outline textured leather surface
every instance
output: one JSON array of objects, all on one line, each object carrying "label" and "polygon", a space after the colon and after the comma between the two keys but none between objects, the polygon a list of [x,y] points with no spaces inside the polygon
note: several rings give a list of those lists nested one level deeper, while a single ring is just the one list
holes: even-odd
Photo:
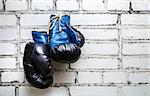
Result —
[{"label": "textured leather surface", "polygon": [[[25,71],[27,81],[32,85],[35,87],[43,89],[48,87],[53,83],[52,70],[52,66],[50,58],[50,48],[48,44],[47,45],[48,41],[46,39],[45,41],[43,37],[48,37],[46,36],[39,36],[44,34],[45,33],[38,33],[34,33],[33,38],[35,41],[36,42],[31,42],[27,43],[25,48],[23,60],[24,71]],[[37,37],[39,38],[37,39],[36,37]],[[37,36],[35,35],[39,35]]]},{"label": "textured leather surface", "polygon": [[[75,30],[72,26],[71,28],[70,21],[70,17],[71,16],[65,15],[61,17],[57,17],[54,15],[52,16],[51,17],[51,24],[50,37],[51,57],[54,60],[58,62],[65,63],[72,63],[78,60],[80,56],[81,52],[80,47],[82,47],[84,43],[84,38],[82,34],[79,31]],[[54,18],[55,17],[57,18]]]}]

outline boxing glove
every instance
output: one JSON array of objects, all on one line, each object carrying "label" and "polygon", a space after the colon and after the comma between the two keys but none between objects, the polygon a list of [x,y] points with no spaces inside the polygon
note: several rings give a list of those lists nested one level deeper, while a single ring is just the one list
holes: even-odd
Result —
[{"label": "boxing glove", "polygon": [[24,53],[23,62],[24,69],[26,76],[27,81],[32,85],[37,88],[39,88],[43,89],[48,87],[53,83],[52,70],[52,66],[50,58],[50,48],[48,44],[48,36],[45,32],[41,32],[33,31],[32,34],[34,42],[30,42],[26,44]]},{"label": "boxing glove", "polygon": [[60,16],[51,15],[50,21],[51,25],[49,33],[50,33],[50,44],[51,50],[50,55],[51,53],[51,58],[56,61],[62,63],[72,63],[78,60],[80,56],[81,52],[80,47],[82,47],[84,43],[84,38],[82,34],[77,31],[74,30],[73,27],[70,26],[70,17],[68,15],[64,15],[59,17]]}]

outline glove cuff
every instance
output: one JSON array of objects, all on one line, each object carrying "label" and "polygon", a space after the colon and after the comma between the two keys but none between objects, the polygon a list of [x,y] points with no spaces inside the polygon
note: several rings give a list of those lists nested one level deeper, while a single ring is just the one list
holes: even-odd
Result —
[{"label": "glove cuff", "polygon": [[32,31],[32,36],[35,43],[41,43],[48,44],[48,36],[46,32],[42,31]]}]

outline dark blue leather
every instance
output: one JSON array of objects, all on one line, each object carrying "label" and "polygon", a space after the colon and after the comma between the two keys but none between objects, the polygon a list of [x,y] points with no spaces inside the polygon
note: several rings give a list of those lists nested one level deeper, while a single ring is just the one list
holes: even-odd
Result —
[{"label": "dark blue leather", "polygon": [[40,45],[40,43],[44,44],[48,44],[48,34],[47,36],[46,32],[34,31],[32,31],[32,34],[34,42],[38,44],[39,43]]}]

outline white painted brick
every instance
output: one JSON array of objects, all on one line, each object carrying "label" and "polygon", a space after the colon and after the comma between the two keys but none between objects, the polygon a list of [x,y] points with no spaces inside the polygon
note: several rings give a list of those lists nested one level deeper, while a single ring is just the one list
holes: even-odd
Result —
[{"label": "white painted brick", "polygon": [[16,68],[16,58],[0,58],[0,68]]},{"label": "white painted brick", "polygon": [[69,69],[69,64],[67,63],[60,63],[53,60],[52,59],[52,63],[55,69]]},{"label": "white painted brick", "polygon": [[150,88],[149,88],[146,86],[125,86],[127,87],[123,87],[122,92],[122,96],[150,96]]},{"label": "white painted brick", "polygon": [[17,53],[16,45],[12,43],[0,43],[0,49],[3,49],[1,50],[0,50],[0,54],[3,55],[12,55]]},{"label": "white painted brick", "polygon": [[83,44],[85,45],[81,48],[82,50],[82,54],[90,54],[97,55],[95,54],[108,55],[114,55],[118,53],[118,47],[117,43],[113,43],[107,44],[108,43],[104,44],[100,43],[101,44]]},{"label": "white painted brick", "polygon": [[22,43],[21,46],[21,53],[24,53],[25,47],[27,43]]},{"label": "white painted brick", "polygon": [[118,96],[117,93],[117,88],[115,87],[98,87],[94,86],[96,87],[92,86],[88,87],[78,86],[72,86],[74,87],[69,87],[71,96]]},{"label": "white painted brick", "polygon": [[23,68],[23,56],[21,56],[19,60],[20,62],[20,66],[18,67]]},{"label": "white painted brick", "polygon": [[103,0],[82,0],[83,11],[84,10],[104,10],[104,4]]},{"label": "white painted brick", "polygon": [[0,29],[0,37],[1,35],[0,40],[16,40],[17,38],[17,30],[15,29]]},{"label": "white painted brick", "polygon": [[132,6],[133,10],[150,10],[150,1],[148,0],[132,0]]},{"label": "white painted brick", "polygon": [[123,54],[133,55],[144,54],[150,54],[150,49],[149,51],[150,47],[150,44],[148,43],[124,43],[123,46],[123,52],[122,50]]},{"label": "white painted brick", "polygon": [[130,0],[108,0],[107,6],[108,8],[108,10],[125,10],[125,11],[129,10],[129,8]]},{"label": "white painted brick", "polygon": [[53,7],[53,0],[32,0],[32,10],[51,10]]},{"label": "white painted brick", "polygon": [[6,3],[6,10],[14,11],[15,10],[27,10],[28,9],[28,5],[26,0],[7,0]]},{"label": "white painted brick", "polygon": [[116,29],[80,29],[79,31],[84,35],[85,39],[99,40],[117,40],[118,38],[118,30]]},{"label": "white painted brick", "polygon": [[101,25],[112,24],[116,24],[117,20],[117,15],[111,14],[79,14],[81,15],[77,14],[75,15],[71,15],[71,24],[76,25]]},{"label": "white painted brick", "polygon": [[24,80],[24,72],[3,72],[2,74],[1,72],[2,78],[2,82],[15,82],[13,81],[18,82],[23,82]]},{"label": "white painted brick", "polygon": [[50,15],[48,14],[35,14],[37,15],[29,14],[23,14],[25,15],[21,15],[21,17],[20,24],[23,25],[29,25],[27,26],[36,25],[46,25],[47,26],[49,21]]},{"label": "white painted brick", "polygon": [[54,72],[53,77],[54,83],[74,83],[75,81],[75,73],[73,72]]},{"label": "white painted brick", "polygon": [[85,58],[87,59],[80,58],[78,61],[72,64],[71,63],[71,68],[87,69],[117,69],[118,67],[118,62],[117,58],[113,59],[105,59],[101,58],[103,59],[97,58]]},{"label": "white painted brick", "polygon": [[17,19],[15,15],[0,15],[0,26],[6,26],[4,25],[12,26],[16,26]]},{"label": "white painted brick", "polygon": [[0,0],[0,10],[3,10],[3,4],[2,0]]},{"label": "white painted brick", "polygon": [[139,25],[149,25],[150,23],[150,15],[148,14],[125,14],[121,16],[121,22],[122,24],[126,24]]},{"label": "white painted brick", "polygon": [[56,4],[57,6],[57,10],[79,10],[79,2],[78,4],[77,0],[57,0]]},{"label": "white painted brick", "polygon": [[122,72],[105,72],[104,71],[103,76],[104,83],[126,83],[126,73]]},{"label": "white painted brick", "polygon": [[146,73],[142,72],[141,73],[139,72],[137,73],[130,73],[129,76],[129,81],[131,81],[133,83],[146,83],[150,81],[150,77],[149,73],[145,72]]},{"label": "white painted brick", "polygon": [[0,96],[15,96],[15,87],[13,86],[0,86]]},{"label": "white painted brick", "polygon": [[78,76],[79,83],[101,83],[102,81],[102,74],[97,72],[80,72],[79,71]]},{"label": "white painted brick", "polygon": [[65,87],[50,87],[46,89],[39,89],[32,87],[19,87],[19,96],[69,96],[68,91]]},{"label": "white painted brick", "polygon": [[146,28],[145,29],[141,29],[137,28],[138,29],[132,28],[128,28],[130,29],[122,29],[122,35],[124,39],[150,39],[150,29]]},{"label": "white painted brick", "polygon": [[150,58],[137,58],[139,57],[135,58],[129,57],[124,57],[123,60],[123,67],[126,68],[136,68],[145,69],[149,69],[150,67],[150,63],[149,65],[150,59]]}]

